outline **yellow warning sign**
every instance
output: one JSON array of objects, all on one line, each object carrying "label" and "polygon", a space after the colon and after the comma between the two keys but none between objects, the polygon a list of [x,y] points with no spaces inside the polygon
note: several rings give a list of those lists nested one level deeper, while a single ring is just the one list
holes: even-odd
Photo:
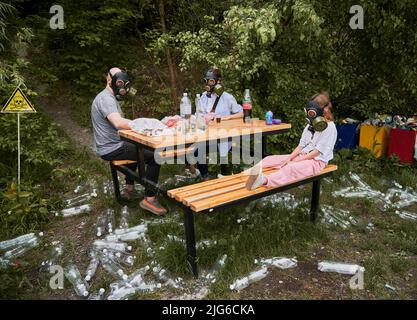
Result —
[{"label": "yellow warning sign", "polygon": [[2,107],[1,113],[21,113],[36,112],[36,111],[33,106],[29,101],[22,91],[21,92],[20,88],[16,88],[16,89],[8,100],[3,108]]}]

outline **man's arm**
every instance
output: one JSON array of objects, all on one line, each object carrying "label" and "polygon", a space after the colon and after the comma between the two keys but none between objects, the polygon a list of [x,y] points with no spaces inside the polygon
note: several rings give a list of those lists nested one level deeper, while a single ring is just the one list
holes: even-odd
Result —
[{"label": "man's arm", "polygon": [[131,129],[129,125],[130,120],[121,117],[120,113],[116,112],[113,112],[109,114],[108,113],[107,118],[114,127],[119,130],[124,129]]}]

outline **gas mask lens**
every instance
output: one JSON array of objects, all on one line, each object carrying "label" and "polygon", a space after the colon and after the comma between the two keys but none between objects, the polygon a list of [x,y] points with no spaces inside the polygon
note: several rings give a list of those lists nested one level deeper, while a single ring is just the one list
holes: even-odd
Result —
[{"label": "gas mask lens", "polygon": [[206,79],[206,83],[210,86],[214,86],[216,83],[215,79]]}]

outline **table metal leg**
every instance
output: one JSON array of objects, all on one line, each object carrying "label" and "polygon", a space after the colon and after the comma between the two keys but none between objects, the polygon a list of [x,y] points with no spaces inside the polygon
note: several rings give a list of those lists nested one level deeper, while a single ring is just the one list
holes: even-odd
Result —
[{"label": "table metal leg", "polygon": [[110,165],[112,177],[114,188],[116,198],[119,203],[121,202],[120,186],[119,184],[117,170],[114,165],[110,162]]},{"label": "table metal leg", "polygon": [[138,164],[137,162],[139,177],[141,181],[145,178],[145,163],[144,150],[143,146],[136,145],[138,158]]},{"label": "table metal leg", "polygon": [[320,179],[318,180],[313,181],[312,186],[312,196],[311,200],[310,219],[313,222],[317,221],[316,220],[319,207],[320,191]]},{"label": "table metal leg", "polygon": [[197,278],[198,277],[198,273],[196,257],[196,244],[195,240],[194,217],[194,213],[188,208],[186,209],[185,210],[185,224],[184,222],[185,228],[186,239],[187,253],[187,260],[195,277]]},{"label": "table metal leg", "polygon": [[267,136],[262,136],[262,158],[264,158],[268,156],[267,149]]}]

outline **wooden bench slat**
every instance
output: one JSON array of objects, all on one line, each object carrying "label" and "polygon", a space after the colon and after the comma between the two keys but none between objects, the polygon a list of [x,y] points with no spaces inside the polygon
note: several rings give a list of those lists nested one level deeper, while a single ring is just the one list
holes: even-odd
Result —
[{"label": "wooden bench slat", "polygon": [[[202,186],[198,188],[188,188],[174,195],[176,200],[182,202],[185,197],[193,196],[194,195],[203,194],[209,191],[217,190],[226,187],[240,183],[247,180],[247,176],[241,173],[233,176],[235,178],[229,179],[220,178],[211,180],[217,182],[206,186]],[[269,168],[263,172],[270,173],[272,170],[272,168]]]},{"label": "wooden bench slat", "polygon": [[130,164],[136,163],[138,161],[130,160],[114,160],[110,162],[112,163],[112,164],[116,166],[120,166]]},{"label": "wooden bench slat", "polygon": [[[210,180],[198,183],[191,185],[184,186],[179,188],[169,190],[168,193],[169,196],[178,200],[178,201],[182,201],[184,196],[187,195],[195,194],[209,190],[213,190],[213,188],[218,188],[224,185],[225,186],[229,185],[233,183],[239,183],[241,179],[247,177],[243,172],[237,174],[220,178]],[[266,174],[275,168],[266,168],[264,171]]]},{"label": "wooden bench slat", "polygon": [[[215,207],[216,206],[224,204],[236,200],[245,198],[252,195],[259,194],[266,191],[271,190],[271,188],[261,187],[254,190],[248,190],[245,188],[241,188],[237,190],[229,192],[224,193],[222,192],[221,194],[193,202],[189,202],[188,204],[194,212],[198,212]],[[319,176],[324,174],[330,172],[337,170],[337,166],[333,165],[329,165],[315,176]],[[291,182],[290,184],[303,180],[303,179]]]},{"label": "wooden bench slat", "polygon": [[232,185],[218,189],[208,192],[198,194],[193,196],[185,197],[182,202],[186,205],[188,206],[192,203],[205,199],[214,197],[218,195],[223,195],[227,192],[235,191],[240,189],[245,188],[246,183],[246,179],[242,182],[237,184],[235,183]]}]

